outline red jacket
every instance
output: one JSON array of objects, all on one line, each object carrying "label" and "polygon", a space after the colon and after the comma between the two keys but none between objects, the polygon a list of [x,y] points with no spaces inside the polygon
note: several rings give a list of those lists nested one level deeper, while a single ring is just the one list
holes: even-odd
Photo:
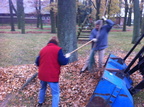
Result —
[{"label": "red jacket", "polygon": [[60,69],[60,65],[58,61],[58,53],[61,48],[61,47],[58,46],[53,43],[49,43],[48,45],[43,48],[40,52],[40,63],[38,76],[40,80],[48,82],[57,82],[59,81]]}]

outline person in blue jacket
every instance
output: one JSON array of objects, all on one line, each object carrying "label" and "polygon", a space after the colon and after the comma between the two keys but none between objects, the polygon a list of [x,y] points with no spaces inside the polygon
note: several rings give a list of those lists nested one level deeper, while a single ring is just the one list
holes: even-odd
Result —
[{"label": "person in blue jacket", "polygon": [[58,46],[58,40],[56,36],[52,37],[46,46],[42,48],[40,52],[38,57],[37,57],[35,62],[38,67],[38,78],[40,79],[40,83],[41,87],[39,91],[39,96],[38,106],[42,106],[45,100],[45,96],[47,87],[47,85],[49,85],[51,90],[52,96],[52,107],[58,107],[60,98],[60,92],[59,83],[60,69],[61,65],[65,65],[68,64],[69,60],[70,54],[63,55],[62,48]]},{"label": "person in blue jacket", "polygon": [[[106,19],[103,15],[102,20],[98,20],[93,24],[95,24],[95,28],[91,31],[90,37],[90,41],[91,40],[93,41],[92,45],[92,49],[89,56],[91,56],[93,50],[94,51],[94,55],[97,51],[98,55],[99,59],[98,57],[99,68],[102,68],[103,66],[103,60],[105,52],[105,50],[108,46],[108,34],[114,25],[115,24],[112,20],[108,19]],[[85,64],[80,72],[81,73],[82,73],[88,68],[89,58],[88,58]],[[104,21],[108,24],[103,25],[103,22]]]}]

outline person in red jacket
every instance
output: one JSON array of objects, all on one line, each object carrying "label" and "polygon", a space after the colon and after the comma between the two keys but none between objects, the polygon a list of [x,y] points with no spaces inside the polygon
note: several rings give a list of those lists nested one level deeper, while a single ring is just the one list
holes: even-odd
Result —
[{"label": "person in red jacket", "polygon": [[35,62],[39,69],[38,76],[38,77],[40,80],[41,87],[39,93],[39,99],[38,106],[42,106],[43,103],[45,99],[45,95],[47,87],[47,83],[49,85],[51,89],[52,99],[52,107],[58,107],[60,98],[60,92],[59,83],[60,69],[61,65],[65,65],[67,64],[69,60],[70,54],[66,54],[65,57],[62,51],[62,48],[58,46],[58,41],[57,37],[52,37],[46,46],[43,48],[41,50],[38,57],[37,57]]}]

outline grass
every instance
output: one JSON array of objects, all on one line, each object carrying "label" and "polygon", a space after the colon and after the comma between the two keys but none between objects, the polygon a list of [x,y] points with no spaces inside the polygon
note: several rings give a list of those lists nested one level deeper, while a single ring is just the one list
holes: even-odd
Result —
[{"label": "grass", "polygon": [[[110,40],[109,44],[110,46],[109,47],[110,49],[114,49],[114,47],[117,47],[118,49],[122,49],[123,51],[128,52],[134,44],[131,44],[132,38],[132,32],[112,32],[110,33],[111,37],[108,39],[110,39],[109,42]],[[142,46],[143,44],[144,46],[143,42],[144,44],[144,39],[140,42],[142,43],[138,45],[135,51],[136,52],[138,52]]]},{"label": "grass", "polygon": [[[25,32],[32,31],[46,31],[50,32],[51,30],[50,29],[50,25],[46,26],[45,24],[43,27],[43,29],[37,28],[36,25],[32,25],[34,24],[30,25],[29,25],[25,27],[29,27],[25,29]],[[10,26],[5,25],[6,27],[6,29],[3,25],[2,28],[1,30],[0,28],[0,32],[3,31],[7,32],[11,31]],[[21,30],[16,27],[18,26],[15,26],[15,31],[12,32],[21,32]],[[1,26],[0,25],[0,27],[1,27]],[[3,29],[3,27],[4,27],[4,28]],[[30,29],[29,30],[29,28],[30,28]]]},{"label": "grass", "polygon": [[135,105],[137,107],[144,107],[144,90],[138,93],[139,94],[134,95],[134,99]]},{"label": "grass", "polygon": [[46,45],[49,38],[55,34],[0,34],[0,50],[1,48],[0,55],[0,60],[1,58],[0,66],[7,66],[16,65],[27,64],[34,63],[34,61],[39,52],[42,47]]},{"label": "grass", "polygon": [[[57,34],[50,34],[52,33],[46,34],[41,33],[39,34],[0,34],[0,50],[1,48],[0,55],[0,60],[1,58],[0,66],[3,67],[14,65],[29,64],[33,63],[41,48],[46,45],[50,37],[55,35]],[[109,46],[105,54],[114,53],[114,54],[119,51],[126,53],[130,50],[133,45],[132,43],[131,45],[132,36],[132,32],[111,32],[109,36]],[[80,57],[81,56],[86,56],[89,52],[91,45],[91,44],[88,45],[78,51]],[[139,46],[134,50],[134,53],[137,53],[140,49],[142,46],[144,42],[144,39]],[[85,43],[85,42],[81,44],[78,44],[78,47]],[[36,29],[32,29],[30,30],[34,30]]]}]

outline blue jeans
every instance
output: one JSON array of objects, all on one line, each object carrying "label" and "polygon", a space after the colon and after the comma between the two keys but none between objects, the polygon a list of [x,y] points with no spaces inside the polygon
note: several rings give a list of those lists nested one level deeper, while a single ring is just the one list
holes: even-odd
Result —
[{"label": "blue jeans", "polygon": [[60,92],[59,83],[57,82],[50,82],[40,81],[41,87],[39,93],[39,103],[43,103],[45,99],[46,90],[47,88],[47,83],[49,85],[51,89],[52,99],[52,107],[58,107],[60,98]]}]

